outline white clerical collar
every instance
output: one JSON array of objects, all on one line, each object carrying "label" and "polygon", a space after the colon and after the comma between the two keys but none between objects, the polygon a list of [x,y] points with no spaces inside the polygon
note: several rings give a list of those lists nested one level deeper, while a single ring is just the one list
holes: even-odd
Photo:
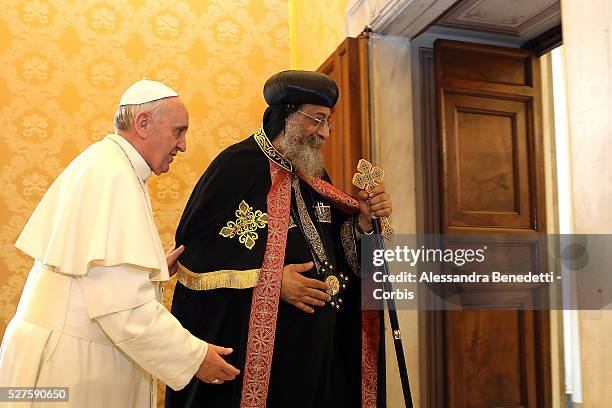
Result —
[{"label": "white clerical collar", "polygon": [[107,138],[111,139],[120,145],[126,154],[137,174],[144,184],[152,173],[151,169],[139,152],[132,146],[133,145],[120,135],[114,134],[108,134]]}]

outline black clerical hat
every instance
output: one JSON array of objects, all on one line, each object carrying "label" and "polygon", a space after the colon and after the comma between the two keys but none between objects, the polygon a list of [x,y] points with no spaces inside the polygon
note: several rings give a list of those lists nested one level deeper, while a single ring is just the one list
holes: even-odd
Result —
[{"label": "black clerical hat", "polygon": [[312,104],[324,106],[331,108],[336,104],[338,97],[338,89],[335,82],[326,75],[315,71],[287,70],[278,73],[269,78],[265,83],[263,92],[265,99],[269,106],[282,105],[293,105]]}]

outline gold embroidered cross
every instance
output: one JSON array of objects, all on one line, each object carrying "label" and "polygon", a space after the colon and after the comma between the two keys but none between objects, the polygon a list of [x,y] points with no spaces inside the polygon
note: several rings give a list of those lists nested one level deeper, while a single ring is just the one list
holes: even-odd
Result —
[{"label": "gold embroidered cross", "polygon": [[362,190],[369,192],[379,184],[383,181],[384,175],[384,171],[380,168],[372,165],[371,163],[364,159],[360,159],[358,163],[357,168],[358,172],[354,174],[352,182],[355,186]]},{"label": "gold embroidered cross", "polygon": [[[372,165],[371,163],[364,159],[360,159],[357,166],[358,172],[354,174],[352,182],[355,186],[362,190],[369,192],[384,180],[384,171],[380,168]],[[394,229],[390,223],[387,217],[382,217],[381,220],[382,236],[388,240],[392,238],[394,233]]]},{"label": "gold embroidered cross", "polygon": [[245,245],[247,249],[251,250],[255,244],[258,237],[257,228],[264,228],[268,222],[268,215],[259,210],[254,211],[243,199],[235,213],[236,217],[236,221],[228,221],[226,225],[221,230],[219,234],[227,238],[233,238],[234,236],[238,236],[239,242]]}]

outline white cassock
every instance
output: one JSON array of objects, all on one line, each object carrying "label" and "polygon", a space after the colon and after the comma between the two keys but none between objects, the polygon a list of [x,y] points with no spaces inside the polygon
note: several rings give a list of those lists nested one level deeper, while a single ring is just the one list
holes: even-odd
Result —
[{"label": "white cassock", "polygon": [[152,172],[139,153],[122,136],[110,135],[84,151],[69,165],[48,190],[25,227],[15,246],[36,260],[29,275],[15,316],[7,327],[0,351],[0,387],[69,387],[69,403],[15,403],[15,407],[156,407],[155,377],[178,391],[191,380],[206,355],[207,343],[191,335],[160,302],[162,282],[169,279],[165,255],[153,219],[146,181]]}]

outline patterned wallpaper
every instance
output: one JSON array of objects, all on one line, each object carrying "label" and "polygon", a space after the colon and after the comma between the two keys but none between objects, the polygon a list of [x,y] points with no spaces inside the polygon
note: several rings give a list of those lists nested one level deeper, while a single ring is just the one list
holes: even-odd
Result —
[{"label": "patterned wallpaper", "polygon": [[291,68],[316,70],[338,46],[346,36],[345,10],[348,5],[353,3],[353,0],[290,0],[291,54]]},{"label": "patterned wallpaper", "polygon": [[[43,194],[54,179],[81,150],[113,131],[112,119],[121,94],[133,82],[144,77],[160,80],[173,87],[181,94],[190,112],[190,128],[187,135],[188,150],[172,164],[170,173],[152,178],[149,187],[153,203],[155,219],[165,247],[173,245],[174,231],[191,189],[212,158],[223,148],[245,137],[259,125],[265,104],[261,95],[263,82],[273,73],[289,67],[289,10],[287,0],[162,0],[80,0],[76,1],[2,0],[0,21],[0,215],[0,336],[13,315],[31,263],[29,258],[14,248],[13,244]],[[166,305],[173,292],[168,289],[165,293]]]},{"label": "patterned wallpaper", "polygon": [[[190,112],[190,129],[187,135],[188,150],[172,164],[170,173],[151,178],[149,187],[156,221],[163,243],[167,248],[173,245],[174,231],[192,187],[215,155],[223,148],[245,137],[259,125],[265,104],[261,95],[262,84],[273,73],[290,67],[315,70],[345,37],[344,10],[349,0],[68,0],[0,0],[0,153],[0,252],[0,337],[13,315],[31,263],[29,258],[14,248],[14,243],[30,215],[49,185],[78,153],[113,130],[112,120],[120,95],[131,83],[144,77],[163,81],[180,92]],[[169,307],[172,291],[172,286],[164,293],[164,301]]]}]

